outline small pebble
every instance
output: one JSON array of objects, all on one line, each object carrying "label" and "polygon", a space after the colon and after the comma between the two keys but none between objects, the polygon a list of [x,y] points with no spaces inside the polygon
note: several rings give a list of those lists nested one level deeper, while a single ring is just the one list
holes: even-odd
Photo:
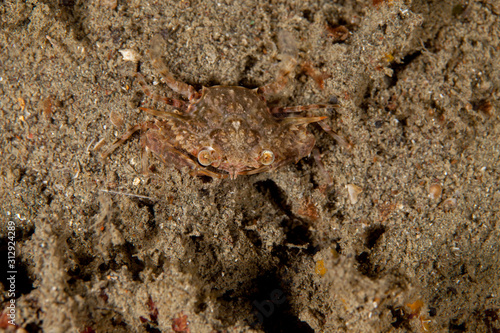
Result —
[{"label": "small pebble", "polygon": [[433,200],[439,200],[442,194],[442,187],[440,184],[434,183],[429,188],[429,198],[431,198]]}]

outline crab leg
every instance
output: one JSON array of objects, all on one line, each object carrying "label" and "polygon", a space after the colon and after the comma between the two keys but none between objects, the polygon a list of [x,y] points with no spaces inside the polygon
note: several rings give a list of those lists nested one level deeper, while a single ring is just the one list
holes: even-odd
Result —
[{"label": "crab leg", "polygon": [[293,113],[297,113],[312,110],[326,108],[330,106],[334,106],[335,105],[323,104],[314,104],[310,105],[295,106],[285,107],[274,107],[269,111],[273,114]]},{"label": "crab leg", "polygon": [[116,149],[130,139],[131,136],[136,132],[150,128],[154,126],[154,122],[150,121],[144,123],[138,124],[132,127],[126,132],[118,139],[105,151],[101,154],[101,158],[105,159]]},{"label": "crab leg", "polygon": [[179,114],[173,112],[156,110],[150,108],[140,107],[139,108],[140,110],[145,112],[151,115],[156,116],[160,118],[166,119],[170,119],[175,118],[185,122],[186,118]]},{"label": "crab leg", "polygon": [[163,137],[148,133],[146,133],[143,138],[144,140],[143,144],[151,151],[166,165],[172,165],[180,170],[184,167],[189,167],[191,175],[203,175],[218,178],[226,178],[227,175],[216,173],[201,167],[190,155],[172,145]]},{"label": "crab leg", "polygon": [[334,132],[330,126],[324,121],[321,121],[317,122],[323,130],[324,131],[337,141],[338,144],[345,148],[350,149],[353,147],[353,144],[348,141],[347,139],[340,135]]},{"label": "crab leg", "polygon": [[193,170],[189,173],[193,176],[208,176],[214,178],[218,178],[223,179],[228,177],[228,175],[224,174],[217,173],[206,169],[196,169],[194,170]]},{"label": "crab leg", "polygon": [[153,45],[150,50],[150,54],[152,61],[153,66],[156,68],[163,78],[166,84],[174,91],[182,95],[191,101],[199,97],[199,93],[197,93],[193,86],[180,81],[174,78],[174,76],[170,73],[161,56],[161,49],[160,51],[161,40],[159,36],[154,36],[152,43]]},{"label": "crab leg", "polygon": [[318,149],[317,148],[313,148],[313,156],[317,164],[321,174],[323,177],[327,185],[332,185],[333,183],[333,179],[329,173],[327,171],[321,159],[321,156]]},{"label": "crab leg", "polygon": [[238,175],[250,175],[257,174],[257,173],[270,171],[272,168],[272,167],[268,165],[266,166],[262,166],[256,169],[239,172]]},{"label": "crab leg", "polygon": [[135,75],[141,87],[141,88],[146,95],[154,100],[159,100],[166,104],[171,105],[174,107],[179,109],[185,112],[187,111],[188,105],[185,101],[180,100],[162,96],[161,95],[153,94],[146,83],[143,75],[139,73],[136,73]]},{"label": "crab leg", "polygon": [[[338,104],[314,104],[312,105],[299,106],[283,107],[275,107],[270,110],[271,114],[277,115],[289,113],[298,113],[311,110],[330,107],[338,107]],[[336,134],[328,124],[323,120],[328,117],[322,117],[323,119],[318,120],[309,122],[317,122],[325,132],[335,139],[341,146],[348,149],[352,148],[352,143],[348,142],[345,138],[340,135]],[[296,117],[298,118],[283,118],[286,119],[292,119],[291,122],[293,122],[293,119],[297,119],[297,121],[302,118]],[[320,117],[311,117],[308,119],[319,118]]]},{"label": "crab leg", "polygon": [[281,122],[282,125],[294,125],[298,126],[299,125],[303,125],[307,124],[321,121],[327,118],[326,116],[321,116],[319,117],[294,117],[284,118]]}]

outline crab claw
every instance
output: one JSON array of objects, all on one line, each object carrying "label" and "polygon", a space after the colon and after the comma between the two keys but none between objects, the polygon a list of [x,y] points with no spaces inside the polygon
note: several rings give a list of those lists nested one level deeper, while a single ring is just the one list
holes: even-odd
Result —
[{"label": "crab claw", "polygon": [[237,175],[239,174],[237,169],[235,168],[231,168],[233,169],[229,172],[230,176],[231,181],[232,180],[236,179]]}]

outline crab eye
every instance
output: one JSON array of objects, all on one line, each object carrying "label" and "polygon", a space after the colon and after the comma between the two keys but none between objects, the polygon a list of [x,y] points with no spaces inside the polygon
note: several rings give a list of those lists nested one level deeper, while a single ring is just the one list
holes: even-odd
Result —
[{"label": "crab eye", "polygon": [[204,166],[207,166],[211,164],[213,160],[212,156],[213,148],[208,147],[201,150],[199,152],[197,156],[198,160],[199,163]]},{"label": "crab eye", "polygon": [[220,158],[219,154],[211,147],[203,147],[199,152],[197,156],[198,160],[199,163],[204,166],[208,166],[215,162],[217,162]]},{"label": "crab eye", "polygon": [[260,156],[260,157],[259,161],[264,165],[269,165],[273,163],[275,158],[273,152],[269,150],[263,150]]}]

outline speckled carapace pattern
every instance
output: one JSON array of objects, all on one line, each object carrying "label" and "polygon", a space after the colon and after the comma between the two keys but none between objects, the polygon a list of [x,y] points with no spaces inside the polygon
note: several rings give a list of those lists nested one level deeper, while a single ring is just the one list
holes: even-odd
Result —
[{"label": "speckled carapace pattern", "polygon": [[[315,142],[314,136],[307,131],[307,123],[321,121],[324,117],[296,117],[278,118],[273,116],[262,95],[255,90],[239,87],[216,86],[203,89],[200,97],[195,99],[183,113],[164,112],[142,108],[167,120],[158,119],[154,121],[149,121],[135,126],[102,155],[106,157],[117,147],[126,141],[134,131],[141,130],[143,146],[152,152],[164,162],[180,169],[187,167],[192,175],[204,175],[219,178],[229,177],[234,180],[238,175],[249,175],[273,170],[288,163],[295,162],[310,154]],[[205,165],[199,163],[199,154],[208,151],[215,156]],[[271,163],[266,162],[265,157],[270,155],[272,159]]]}]

